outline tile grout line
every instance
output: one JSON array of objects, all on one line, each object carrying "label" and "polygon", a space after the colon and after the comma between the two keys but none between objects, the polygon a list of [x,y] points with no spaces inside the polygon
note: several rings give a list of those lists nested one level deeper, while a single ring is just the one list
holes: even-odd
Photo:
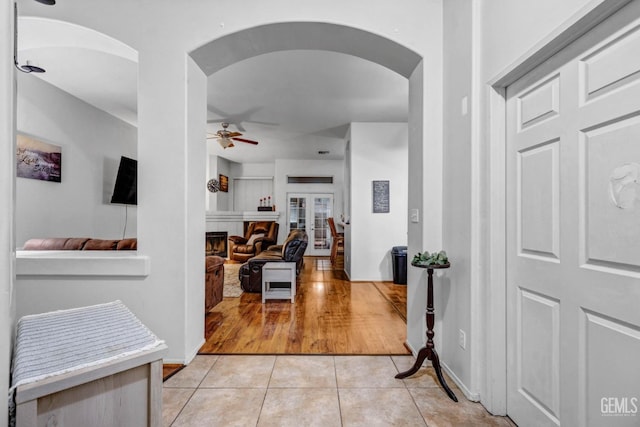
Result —
[{"label": "tile grout line", "polygon": [[170,426],[173,426],[181,414],[195,394],[198,389],[199,388],[195,388],[189,397],[173,419],[170,424]]},{"label": "tile grout line", "polygon": [[[405,389],[409,395],[415,407],[423,421],[425,426],[428,427],[428,425],[427,421],[422,413],[419,406],[416,401],[414,395],[411,391],[407,384],[407,382],[405,378],[401,379]],[[396,362],[393,358],[392,356],[389,356],[396,369],[399,374],[400,370]]]},{"label": "tile grout line", "polygon": [[420,415],[421,418],[423,419],[424,425],[428,427],[428,423],[423,414],[418,404],[417,403],[413,393],[412,394],[409,388],[407,388],[407,392],[408,392],[410,397],[416,408],[416,409]]},{"label": "tile grout line", "polygon": [[340,391],[338,380],[337,368],[336,363],[336,359],[335,361],[336,356],[335,355],[331,357],[333,357],[334,373],[336,384],[336,394],[338,406],[338,411],[340,418],[340,426],[344,426],[342,410],[341,406]]},{"label": "tile grout line", "polygon": [[257,427],[260,421],[264,407],[264,405],[268,393],[271,388],[271,382],[275,368],[277,362],[279,357],[280,356],[276,355],[273,363],[265,391],[260,408],[256,422],[256,427]]},{"label": "tile grout line", "polygon": [[[196,387],[192,389],[193,391],[189,397],[182,406],[172,421],[171,420],[170,426],[172,426],[177,420],[188,404],[196,393],[200,388],[200,386],[209,373],[213,367],[219,360],[220,356],[216,356],[215,360],[209,368]],[[209,355],[204,357],[210,357]],[[170,389],[172,387],[166,387]],[[186,365],[185,368],[186,370]],[[186,388],[189,389],[191,388]]]}]

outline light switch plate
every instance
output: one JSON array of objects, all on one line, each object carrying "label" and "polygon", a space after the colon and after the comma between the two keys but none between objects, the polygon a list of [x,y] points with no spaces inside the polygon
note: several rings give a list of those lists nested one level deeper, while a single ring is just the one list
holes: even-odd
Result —
[{"label": "light switch plate", "polygon": [[459,331],[459,338],[458,336],[459,341],[459,345],[462,349],[466,349],[466,334],[461,328]]},{"label": "light switch plate", "polygon": [[420,222],[419,221],[419,210],[417,209],[411,209],[410,212],[410,218],[411,222],[416,223]]}]

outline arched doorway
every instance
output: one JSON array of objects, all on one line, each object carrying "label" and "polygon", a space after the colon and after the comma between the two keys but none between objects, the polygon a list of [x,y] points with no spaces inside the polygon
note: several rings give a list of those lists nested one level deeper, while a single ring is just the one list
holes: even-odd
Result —
[{"label": "arched doorway", "polygon": [[[206,77],[227,66],[254,56],[285,50],[324,50],[353,55],[381,65],[409,79],[409,167],[407,172],[410,176],[408,208],[417,212],[420,220],[409,222],[408,250],[415,252],[422,250],[424,237],[428,235],[430,244],[440,245],[441,239],[441,226],[442,215],[440,203],[426,203],[423,199],[423,182],[431,182],[429,188],[435,188],[431,202],[439,200],[438,193],[442,191],[442,166],[441,161],[442,145],[440,112],[432,108],[425,108],[425,102],[439,103],[442,95],[434,90],[432,99],[425,96],[425,90],[442,77],[436,72],[429,82],[425,82],[425,75],[430,75],[432,70],[418,53],[392,40],[367,31],[348,26],[318,22],[283,22],[258,26],[239,31],[208,42],[190,52],[190,57]],[[426,297],[418,285],[419,277],[410,272],[408,294],[412,302],[408,307],[407,334],[409,345],[417,349],[421,346],[424,335],[423,305]],[[202,107],[206,105],[205,94],[196,94],[190,90],[193,95],[188,102]],[[435,158],[431,168],[424,172],[423,164],[425,157]],[[425,137],[428,133],[430,137],[425,146]],[[429,217],[429,222],[421,220]]]}]

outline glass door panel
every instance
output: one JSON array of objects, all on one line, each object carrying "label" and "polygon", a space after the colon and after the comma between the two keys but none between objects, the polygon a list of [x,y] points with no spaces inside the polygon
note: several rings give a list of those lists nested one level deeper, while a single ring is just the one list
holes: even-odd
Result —
[{"label": "glass door panel", "polygon": [[327,222],[327,218],[332,216],[332,209],[333,201],[331,197],[322,196],[318,196],[314,198],[314,249],[320,251],[330,249],[330,243],[331,233]]},{"label": "glass door panel", "polygon": [[289,198],[289,231],[299,229],[306,231],[306,197],[293,196]]},{"label": "glass door panel", "polygon": [[290,194],[288,198],[288,221],[289,231],[299,229],[306,231],[309,241],[305,255],[318,256],[326,256],[330,255],[331,235],[326,218],[333,216],[333,194],[310,194]]}]

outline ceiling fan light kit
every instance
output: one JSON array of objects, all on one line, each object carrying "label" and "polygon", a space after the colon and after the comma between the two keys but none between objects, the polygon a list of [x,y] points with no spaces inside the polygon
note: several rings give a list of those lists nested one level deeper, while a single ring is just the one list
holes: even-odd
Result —
[{"label": "ceiling fan light kit", "polygon": [[[18,32],[18,14],[17,3],[14,3],[14,66],[20,71],[24,73],[43,73],[47,71],[43,68],[32,64],[27,60],[25,65],[19,65],[17,58]],[[41,4],[50,5],[55,5],[55,0],[35,0]]]},{"label": "ceiling fan light kit", "polygon": [[233,132],[228,130],[229,123],[224,122],[220,125],[222,125],[223,129],[217,131],[217,132],[206,139],[216,138],[218,142],[223,149],[234,147],[233,141],[245,142],[254,145],[258,145],[259,142],[243,138],[238,138],[243,134],[239,132]]},{"label": "ceiling fan light kit", "polygon": [[218,138],[217,140],[218,142],[222,147],[224,149],[231,147],[234,147],[234,145],[231,139],[225,138]]}]

